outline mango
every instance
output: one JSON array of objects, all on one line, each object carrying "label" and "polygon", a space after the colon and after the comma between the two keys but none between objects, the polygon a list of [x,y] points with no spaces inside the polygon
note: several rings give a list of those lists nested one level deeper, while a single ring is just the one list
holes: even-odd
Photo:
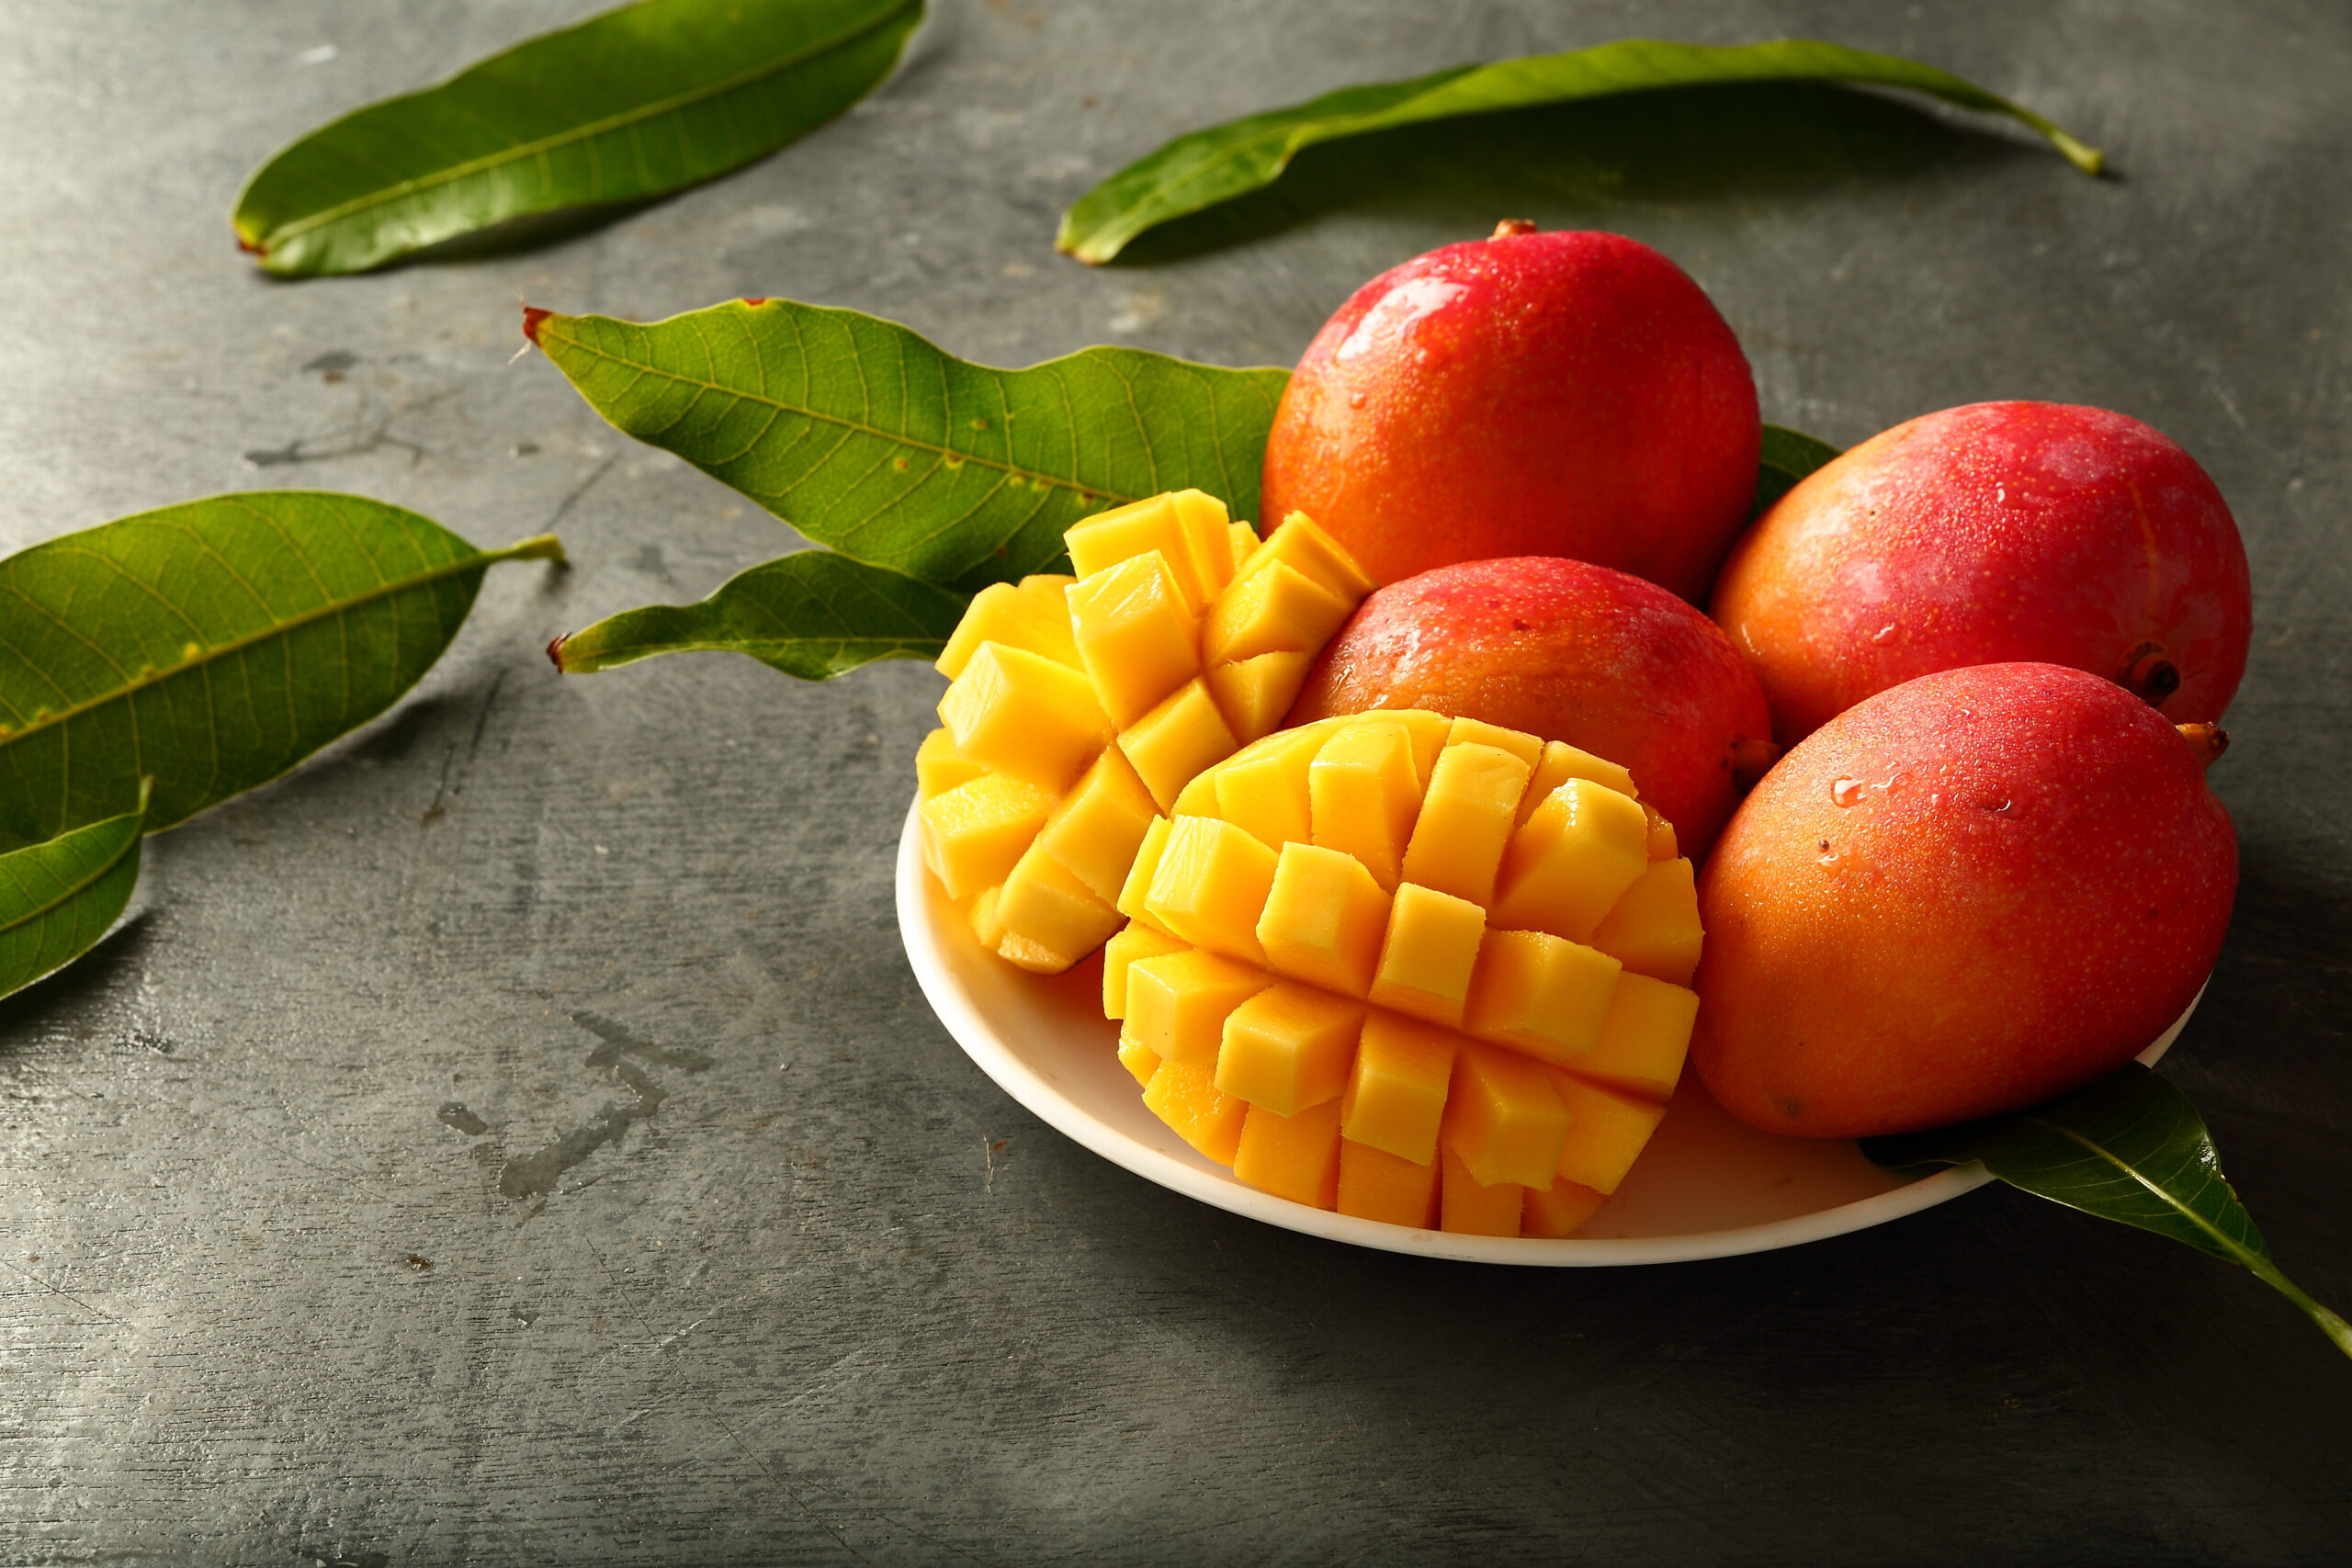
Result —
[{"label": "mango", "polygon": [[[1172,819],[1149,823],[1116,902],[1130,922],[1109,944],[1104,1004],[1122,1017],[1121,1058],[1147,1085],[1146,1102],[1193,1145],[1267,1191],[1361,1217],[1485,1235],[1569,1235],[1613,1192],[1665,1112],[1699,1011],[1696,995],[1602,948],[1602,937],[1654,969],[1697,960],[1689,862],[1650,858],[1671,844],[1612,764],[1520,733],[1413,709],[1332,717],[1261,739],[1207,769],[1181,790]],[[1546,795],[1530,807],[1524,795],[1549,780]]]},{"label": "mango", "polygon": [[[952,897],[964,903],[976,940],[1008,961],[1039,973],[1060,973],[1099,947],[1124,921],[1120,897],[1153,823],[1164,822],[1188,784],[1207,767],[1276,728],[1323,643],[1374,586],[1351,557],[1306,516],[1290,521],[1282,547],[1266,546],[1212,497],[1192,490],[1134,502],[1084,520],[1064,535],[1078,576],[1042,575],[985,589],[975,597],[936,664],[952,683],[938,705],[944,727],[925,739],[916,757],[924,861]],[[1295,814],[1261,811],[1246,825],[1251,832],[1307,838],[1306,777],[1299,774]],[[1236,944],[1248,957],[1261,957],[1245,928]]]},{"label": "mango", "polygon": [[1702,1006],[1691,1055],[1713,1098],[1731,1113],[1775,1134],[1841,1137],[1894,1134],[2023,1110],[2115,1070],[2158,1036],[2193,1000],[2220,953],[2237,883],[2237,843],[2229,814],[2208,784],[2204,766],[2217,751],[2211,729],[2176,726],[2144,699],[2102,675],[2046,663],[2004,663],[1933,672],[1861,700],[1801,740],[1733,819],[1698,891],[1709,931],[1696,981]]}]

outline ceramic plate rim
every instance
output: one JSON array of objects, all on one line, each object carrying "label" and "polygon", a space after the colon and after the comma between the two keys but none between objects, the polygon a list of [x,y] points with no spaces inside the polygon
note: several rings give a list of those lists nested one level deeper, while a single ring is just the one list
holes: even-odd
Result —
[{"label": "ceramic plate rim", "polygon": [[[1783,1219],[1740,1227],[1673,1235],[1562,1240],[1473,1236],[1396,1225],[1311,1208],[1185,1164],[1102,1122],[1036,1072],[1008,1044],[956,978],[941,953],[921,851],[919,801],[910,806],[900,838],[895,874],[895,900],[902,944],[924,997],[949,1034],[981,1071],[1032,1114],[1096,1155],[1154,1183],[1231,1213],[1299,1233],[1390,1252],[1453,1260],[1541,1267],[1624,1266],[1719,1258],[1793,1247],[1880,1225],[1958,1198],[1993,1179],[1980,1163],[1949,1168],[1878,1195]],[[2188,1010],[2140,1059],[2153,1064],[2197,1007],[2193,999]]]}]

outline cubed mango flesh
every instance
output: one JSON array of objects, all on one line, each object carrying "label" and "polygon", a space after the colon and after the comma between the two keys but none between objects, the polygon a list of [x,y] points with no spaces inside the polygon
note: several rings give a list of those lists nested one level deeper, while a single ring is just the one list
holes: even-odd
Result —
[{"label": "cubed mango flesh", "polygon": [[1263,966],[1266,957],[1254,933],[1271,889],[1279,857],[1246,831],[1216,818],[1175,818],[1156,865],[1144,906],[1161,927],[1196,945]]},{"label": "cubed mango flesh", "polygon": [[1104,712],[1121,728],[1130,726],[1201,671],[1196,611],[1186,604],[1162,555],[1155,549],[1075,581],[1067,592],[1068,615],[1080,659]]},{"label": "cubed mango flesh", "polygon": [[1436,1149],[1460,1041],[1454,1032],[1375,1009],[1365,1019],[1340,1111],[1342,1129],[1349,1139],[1425,1167],[1431,1162]]},{"label": "cubed mango flesh", "polygon": [[1171,810],[1180,792],[1210,764],[1232,753],[1238,743],[1202,679],[1195,677],[1174,691],[1117,737],[1117,745],[1162,810]]},{"label": "cubed mango flesh", "polygon": [[1271,967],[1278,972],[1353,998],[1369,992],[1389,920],[1390,898],[1358,861],[1337,851],[1292,841],[1282,845],[1272,886],[1254,932]]},{"label": "cubed mango flesh", "polygon": [[1232,1165],[1249,1109],[1246,1102],[1218,1091],[1210,1070],[1186,1063],[1161,1061],[1144,1089],[1145,1105],[1202,1155],[1222,1165]]},{"label": "cubed mango flesh", "polygon": [[980,644],[990,641],[1033,652],[1073,667],[1080,663],[1062,593],[1074,579],[1056,574],[1025,578],[1020,584],[996,583],[980,590],[970,604],[934,665],[950,681],[959,677]]},{"label": "cubed mango flesh", "polygon": [[1596,929],[1590,942],[1595,948],[1618,959],[1626,969],[1679,986],[1688,987],[1699,963],[1703,934],[1699,916],[1693,868],[1687,859],[1653,861]]},{"label": "cubed mango flesh", "polygon": [[1214,1070],[1216,1065],[1227,1020],[1239,1006],[1272,984],[1272,976],[1254,967],[1196,949],[1186,948],[1136,959],[1127,964],[1123,1035],[1148,1047],[1160,1057]]},{"label": "cubed mango flesh", "polygon": [[[1295,647],[1234,663],[1203,658],[1207,624],[1237,592],[1236,569],[1263,555],[1255,533],[1212,497],[1189,490],[1117,507],[1085,520],[1064,535],[1079,576],[1040,575],[979,591],[936,662],[951,682],[939,705],[943,728],[925,740],[917,757],[918,797],[924,807],[985,779],[1000,784],[931,814],[922,829],[926,860],[991,952],[1022,966],[1051,973],[1085,955],[1069,945],[1101,921],[1079,922],[1069,901],[1052,895],[1072,876],[1103,904],[1118,907],[1149,822],[1194,806],[1192,815],[1216,815],[1213,786],[1190,798],[1185,788],[1244,740],[1272,731],[1296,694],[1331,609],[1324,601],[1288,634]],[[1306,563],[1312,592],[1351,612],[1371,586],[1345,552],[1311,525],[1267,564]],[[1036,864],[1006,895],[1003,882],[1035,841],[1068,878]],[[1040,820],[1026,795],[1010,811],[1005,780],[1045,793],[1052,809]],[[1250,587],[1251,604],[1270,602],[1263,583]],[[985,914],[971,902],[998,889]],[[1227,623],[1250,618],[1228,605]]]},{"label": "cubed mango flesh", "polygon": [[1129,967],[1136,961],[1189,950],[1188,943],[1151,927],[1131,921],[1105,942],[1103,971],[1103,1010],[1106,1020],[1125,1020],[1127,1012],[1127,985]]},{"label": "cubed mango flesh", "polygon": [[1570,779],[1556,788],[1510,836],[1493,907],[1493,923],[1501,928],[1545,931],[1572,942],[1589,942],[1595,928],[1648,866],[1648,816],[1634,799],[1586,779]]},{"label": "cubed mango flesh", "polygon": [[[1589,1219],[1650,1136],[1679,1077],[1697,1000],[1686,988],[1629,969],[1600,946],[1603,932],[1627,953],[1691,944],[1671,897],[1643,907],[1640,888],[1690,886],[1687,862],[1654,859],[1672,832],[1634,797],[1622,768],[1510,732],[1419,712],[1385,710],[1320,721],[1250,743],[1183,786],[1182,817],[1147,829],[1121,897],[1125,911],[1195,943],[1198,960],[1227,966],[1227,988],[1202,1005],[1220,1024],[1214,1088],[1267,1115],[1268,1135],[1310,1111],[1329,1111],[1339,1134],[1334,1202],[1344,1212],[1412,1224],[1428,1221],[1487,1235],[1566,1235]],[[1128,1041],[1148,1043],[1136,1017],[1175,1000],[1141,998],[1169,955],[1127,960]],[[1294,1197],[1323,1180],[1318,1132],[1307,1167],[1272,1179]],[[1487,884],[1455,880],[1483,843],[1495,855]],[[1385,850],[1396,857],[1393,895],[1374,871]],[[1197,1065],[1205,1026],[1193,1025],[1186,1051]]]},{"label": "cubed mango flesh", "polygon": [[1448,1147],[1441,1152],[1441,1228],[1451,1233],[1516,1238],[1520,1235],[1525,1189],[1514,1183],[1485,1184],[1477,1182],[1460,1156]]},{"label": "cubed mango flesh", "polygon": [[1564,1179],[1558,1179],[1547,1189],[1526,1189],[1523,1203],[1521,1234],[1532,1237],[1560,1239],[1571,1236],[1607,1203],[1609,1196]]},{"label": "cubed mango flesh", "polygon": [[1083,671],[1019,648],[989,642],[981,644],[938,704],[939,714],[958,752],[995,773],[1020,778],[1057,793],[1072,783],[1114,732]]},{"label": "cubed mango flesh", "polygon": [[1439,1169],[1433,1159],[1417,1162],[1343,1137],[1340,1145],[1339,1176],[1333,1207],[1342,1214],[1414,1227],[1433,1229],[1438,1227]]},{"label": "cubed mango flesh", "polygon": [[1241,1179],[1296,1202],[1328,1210],[1335,1206],[1340,1175],[1340,1119],[1336,1102],[1326,1102],[1286,1117],[1253,1103],[1245,1119],[1233,1164],[1234,1174]]},{"label": "cubed mango flesh", "polygon": [[1440,1135],[1444,1147],[1457,1155],[1481,1185],[1549,1186],[1559,1165],[1563,1145],[1569,1135],[1572,1114],[1544,1067],[1521,1055],[1478,1043],[1465,1044],[1457,1055]]},{"label": "cubed mango flesh", "polygon": [[1404,727],[1374,715],[1351,721],[1332,733],[1317,753],[1308,770],[1312,841],[1359,859],[1385,890],[1394,890],[1400,882],[1403,858],[1421,802],[1411,736]]},{"label": "cubed mango flesh", "polygon": [[1571,1122],[1554,1168],[1558,1177],[1604,1193],[1613,1193],[1665,1113],[1665,1104],[1628,1096],[1563,1072],[1552,1074],[1553,1087]]},{"label": "cubed mango flesh", "polygon": [[1364,1015],[1363,1005],[1296,982],[1279,981],[1240,1003],[1225,1020],[1216,1059],[1216,1086],[1221,1090],[1288,1117],[1326,1101],[1337,1102],[1344,1094]]},{"label": "cubed mango flesh", "polygon": [[1465,899],[1408,883],[1397,887],[1369,998],[1377,1005],[1451,1028],[1461,1026],[1486,930],[1485,910]]}]

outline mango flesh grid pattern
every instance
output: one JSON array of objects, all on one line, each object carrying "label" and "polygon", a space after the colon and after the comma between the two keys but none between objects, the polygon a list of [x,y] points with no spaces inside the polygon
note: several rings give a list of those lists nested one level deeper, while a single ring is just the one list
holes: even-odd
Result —
[{"label": "mango flesh grid pattern", "polygon": [[1192,781],[1168,818],[1148,823],[1117,903],[1130,921],[1105,951],[1104,1011],[1122,1021],[1120,1054],[1156,1115],[1243,1179],[1294,1201],[1390,1223],[1485,1235],[1565,1236],[1582,1225],[1615,1189],[1658,1122],[1679,1074],[1699,1000],[1688,987],[1701,942],[1692,870],[1665,820],[1638,802],[1625,770],[1559,743],[1430,713],[1384,710],[1321,721],[1260,739]]},{"label": "mango flesh grid pattern", "polygon": [[1193,490],[1157,496],[1090,517],[1064,536],[1078,576],[1036,576],[979,592],[936,664],[952,682],[938,708],[944,722],[917,753],[922,845],[927,866],[967,911],[982,945],[1035,973],[1060,973],[1102,944],[1122,923],[1114,903],[1146,829],[1203,769],[1274,728],[1294,700],[1313,657],[1374,586],[1347,553],[1303,514],[1293,514],[1266,544],[1212,497]]}]

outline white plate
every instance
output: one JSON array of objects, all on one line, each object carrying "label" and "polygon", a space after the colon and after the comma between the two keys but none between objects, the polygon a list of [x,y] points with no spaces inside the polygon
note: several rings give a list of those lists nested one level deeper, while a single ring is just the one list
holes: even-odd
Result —
[{"label": "white plate", "polygon": [[[1050,980],[1025,974],[987,953],[922,863],[917,816],[910,809],[899,850],[897,904],[902,940],[920,985],[941,1021],[979,1068],[1032,1113],[1096,1154],[1151,1181],[1236,1213],[1309,1235],[1390,1251],[1473,1261],[1548,1266],[1624,1265],[1716,1258],[1784,1247],[1873,1226],[1952,1199],[1992,1179],[1976,1163],[1905,1183],[1871,1165],[1852,1141],[1778,1137],[1747,1126],[1718,1107],[1688,1072],[1653,1138],[1620,1189],[1574,1239],[1476,1237],[1388,1224],[1311,1208],[1250,1187],[1194,1151],[1145,1108],[1134,1080],[1115,1059],[1116,1025],[1102,1017],[1099,957]],[[2196,1007],[2195,1002],[2139,1059],[2151,1065],[2168,1047]]]}]

